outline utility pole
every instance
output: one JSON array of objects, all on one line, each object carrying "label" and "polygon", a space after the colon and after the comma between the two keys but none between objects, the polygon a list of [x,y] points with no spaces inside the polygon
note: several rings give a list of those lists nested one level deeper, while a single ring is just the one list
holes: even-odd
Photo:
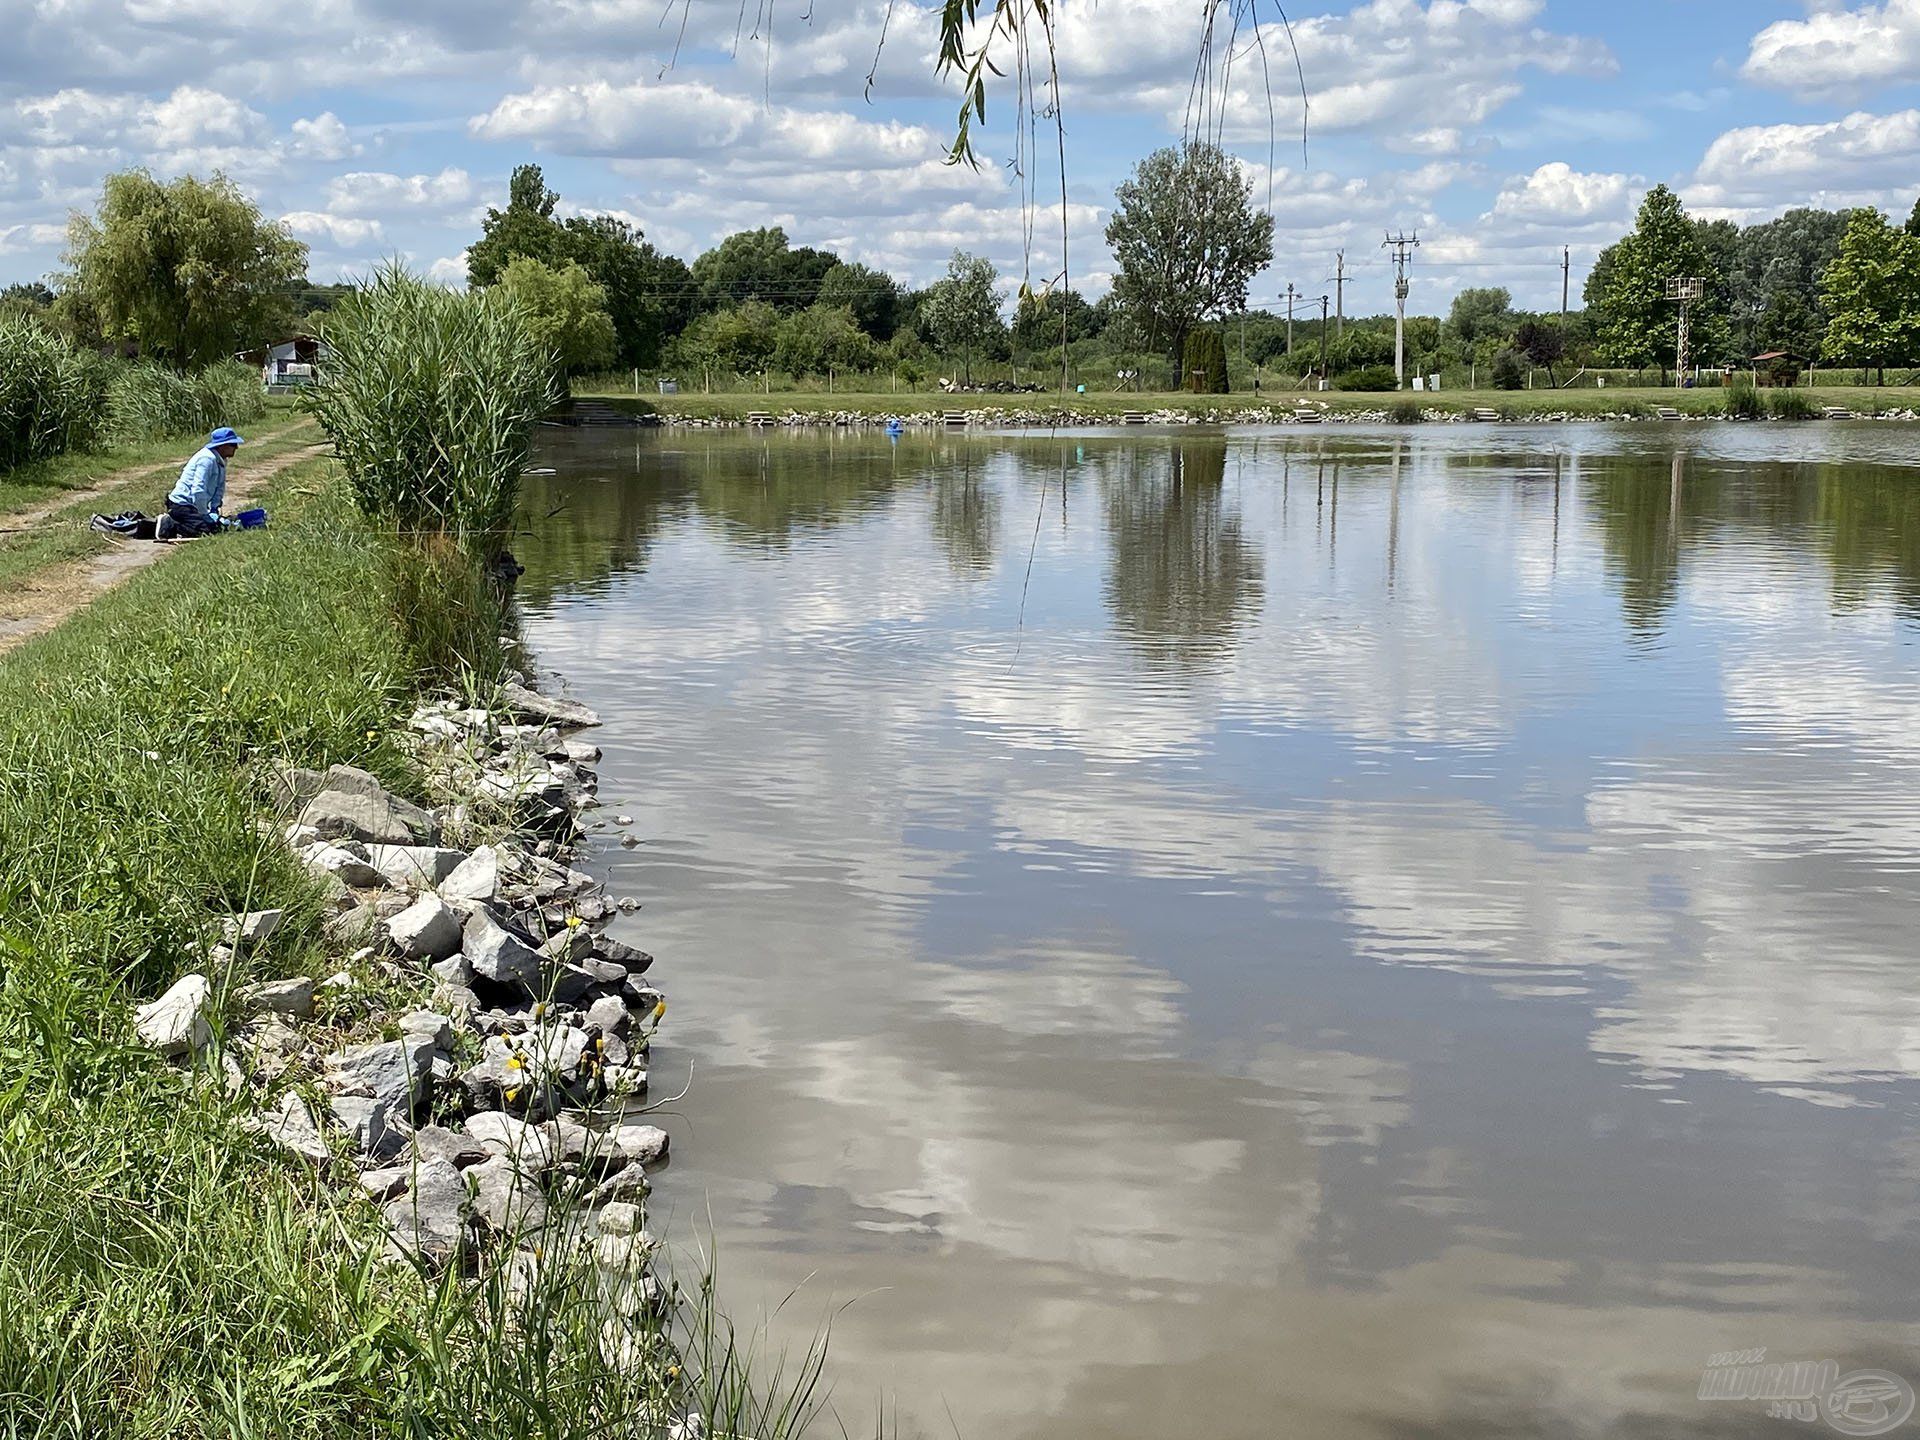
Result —
[{"label": "utility pole", "polygon": [[1324,294],[1319,298],[1322,310],[1322,325],[1320,335],[1320,379],[1324,384],[1328,374],[1328,311],[1329,297]]},{"label": "utility pole", "polygon": [[1568,314],[1570,283],[1570,246],[1563,246],[1563,287],[1561,313],[1563,327]]},{"label": "utility pole", "polygon": [[1387,235],[1382,248],[1392,250],[1396,273],[1395,287],[1396,309],[1395,370],[1396,374],[1396,389],[1405,389],[1405,335],[1404,328],[1406,305],[1410,287],[1407,277],[1407,268],[1412,252],[1419,244],[1417,232],[1411,236],[1402,233]]},{"label": "utility pole", "polygon": [[1336,251],[1336,293],[1335,298],[1336,320],[1336,338],[1343,338],[1344,332],[1344,250]]},{"label": "utility pole", "polygon": [[1287,326],[1286,353],[1290,359],[1294,351],[1293,323],[1294,309],[1294,300],[1297,292],[1295,287],[1290,281],[1287,293]]}]

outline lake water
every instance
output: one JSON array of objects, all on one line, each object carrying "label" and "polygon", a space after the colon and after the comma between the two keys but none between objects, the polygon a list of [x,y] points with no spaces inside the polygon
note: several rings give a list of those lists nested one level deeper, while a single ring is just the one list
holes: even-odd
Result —
[{"label": "lake water", "polygon": [[701,432],[557,433],[528,494],[526,634],[539,656],[604,715],[601,818],[631,814],[637,849],[606,832],[595,865],[646,907],[614,932],[655,951],[671,1008],[653,1064],[656,1094],[695,1085],[666,1118],[676,1158],[656,1179],[654,1223],[688,1246],[712,1230],[734,1318],[800,1347],[830,1315],[833,1409],[859,1435],[882,1406],[900,1436],[1139,1440],[1836,1433],[1697,1395],[1709,1355],[1730,1350],[1920,1373],[1920,429],[1867,425],[1477,427],[885,438]]}]

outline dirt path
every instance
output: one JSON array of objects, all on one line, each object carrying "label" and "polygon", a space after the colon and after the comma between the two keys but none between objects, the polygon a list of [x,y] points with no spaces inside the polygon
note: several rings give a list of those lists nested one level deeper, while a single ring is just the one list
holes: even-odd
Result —
[{"label": "dirt path", "polygon": [[[177,471],[179,462],[170,459],[126,467],[95,478],[82,487],[64,490],[20,509],[0,512],[0,534],[30,529],[68,506],[97,498],[134,481],[168,475]],[[311,421],[303,417],[275,430],[262,432],[248,443],[263,444],[289,435]]]},{"label": "dirt path", "polygon": [[[196,540],[160,542],[112,539],[104,553],[56,564],[27,576],[0,600],[0,655],[28,639],[53,628],[129,576]],[[234,476],[228,490],[228,503],[250,499],[267,481],[287,469],[328,449],[324,442],[282,454]],[[39,520],[107,490],[104,484],[97,489],[67,492],[56,506],[38,513]],[[124,484],[150,473],[144,466],[119,474],[117,483]],[[242,536],[208,537],[211,543],[246,543]],[[26,518],[36,512],[22,512],[6,519]]]}]

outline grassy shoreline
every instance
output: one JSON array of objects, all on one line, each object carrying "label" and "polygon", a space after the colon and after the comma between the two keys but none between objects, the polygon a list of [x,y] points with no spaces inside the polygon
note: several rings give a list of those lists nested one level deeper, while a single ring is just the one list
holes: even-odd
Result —
[{"label": "grassy shoreline", "polygon": [[[404,539],[351,518],[330,460],[315,456],[275,476],[266,493],[277,520],[267,531],[189,546],[0,662],[0,1127],[6,1135],[0,1202],[9,1218],[0,1252],[0,1434],[151,1437],[537,1434],[562,1440],[604,1433],[613,1414],[665,1416],[678,1404],[664,1343],[624,1362],[608,1358],[596,1314],[565,1293],[528,1302],[503,1270],[472,1281],[392,1262],[379,1210],[353,1181],[337,1187],[240,1126],[256,1101],[234,1094],[213,1050],[194,1065],[170,1064],[133,1039],[131,1009],[208,962],[201,950],[231,912],[284,907],[288,920],[266,948],[241,958],[227,984],[348,970],[356,984],[322,1010],[328,1024],[384,1024],[407,997],[374,956],[325,931],[321,890],[263,818],[262,766],[356,764],[416,794],[420,778],[397,738],[424,688],[419,606],[436,603],[407,578]],[[221,1012],[215,1030],[241,1054],[235,1011]]]},{"label": "grassy shoreline", "polygon": [[[1662,405],[1692,417],[1724,416],[1728,392],[1717,387],[1689,390],[1621,387],[1607,389],[1374,393],[1366,392],[1192,394],[949,394],[937,391],[828,394],[820,393],[631,395],[609,390],[579,389],[575,398],[592,399],[633,414],[673,420],[738,423],[754,412],[812,417],[850,415],[877,418],[962,412],[1009,416],[1009,423],[1117,424],[1126,412],[1165,413],[1222,423],[1286,422],[1298,409],[1311,408],[1335,417],[1380,416],[1411,404],[1427,415],[1463,418],[1483,408],[1513,419],[1551,415],[1577,419],[1652,418]],[[1920,388],[1826,387],[1802,392],[1821,406],[1839,406],[1863,415],[1920,410]]]}]

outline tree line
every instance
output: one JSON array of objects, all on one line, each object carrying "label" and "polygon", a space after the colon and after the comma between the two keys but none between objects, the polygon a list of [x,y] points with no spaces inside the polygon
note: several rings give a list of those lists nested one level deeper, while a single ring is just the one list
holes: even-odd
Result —
[{"label": "tree line", "polygon": [[[1242,388],[1260,375],[1281,386],[1324,377],[1339,389],[1392,389],[1393,317],[1328,317],[1248,309],[1248,285],[1272,260],[1273,218],[1254,202],[1247,172],[1218,147],[1195,141],[1148,155],[1117,189],[1106,237],[1117,267],[1112,289],[1094,302],[1064,282],[1007,286],[989,259],[959,250],[936,281],[921,288],[822,248],[793,244],[780,226],[733,233],[689,263],[654,246],[636,225],[616,216],[569,214],[534,164],[513,171],[506,206],[490,209],[466,255],[468,285],[519,305],[564,372],[638,371],[722,384],[759,375],[976,379],[1002,365],[1061,379],[1126,377],[1139,388]],[[1447,373],[1448,382],[1519,386],[1540,370],[1552,384],[1584,366],[1669,371],[1676,361],[1677,317],[1667,282],[1692,276],[1705,283],[1689,319],[1694,363],[1742,369],[1766,352],[1866,369],[1920,364],[1920,206],[1898,227],[1879,211],[1799,208],[1754,226],[1692,217],[1672,190],[1658,185],[1642,201],[1633,232],[1601,251],[1584,286],[1585,307],[1567,314],[1518,310],[1505,287],[1462,290],[1445,316],[1407,317],[1410,371]],[[0,311],[36,318],[87,348],[117,349],[191,369],[293,331],[325,331],[327,313],[352,287],[309,282],[306,248],[224,176],[163,180],[132,170],[107,177],[94,213],[74,215],[61,273],[0,291]]]}]

